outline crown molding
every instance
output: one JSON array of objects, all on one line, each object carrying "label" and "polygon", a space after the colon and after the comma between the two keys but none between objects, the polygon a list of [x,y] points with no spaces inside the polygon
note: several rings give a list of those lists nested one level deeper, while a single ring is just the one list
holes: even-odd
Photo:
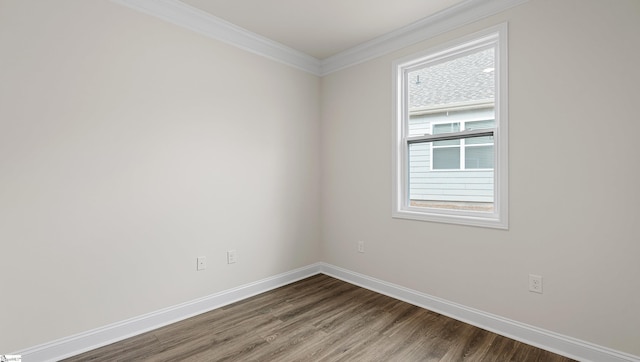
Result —
[{"label": "crown molding", "polygon": [[273,60],[302,70],[318,76],[323,76],[395,51],[500,12],[528,1],[529,0],[468,0],[399,29],[391,32],[322,60],[316,58],[265,37],[259,35],[177,0],[111,0],[111,1],[159,18],[174,24]]},{"label": "crown molding", "polygon": [[321,61],[321,75],[326,75],[345,68],[382,56],[436,36],[446,32],[501,12],[507,9],[524,3],[529,0],[468,0],[401,28],[378,37],[332,56]]},{"label": "crown molding", "polygon": [[110,0],[117,3],[177,25],[248,51],[319,76],[321,64],[319,60],[309,55],[262,36],[256,34],[222,19],[177,0]]}]

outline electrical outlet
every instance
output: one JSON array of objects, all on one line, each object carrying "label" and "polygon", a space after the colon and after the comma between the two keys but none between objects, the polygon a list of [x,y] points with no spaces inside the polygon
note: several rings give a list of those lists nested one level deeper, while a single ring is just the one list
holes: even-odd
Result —
[{"label": "electrical outlet", "polygon": [[227,251],[227,263],[230,264],[236,263],[237,259],[237,254],[236,250],[231,250]]},{"label": "electrical outlet", "polygon": [[542,294],[543,292],[542,276],[537,275],[529,274],[529,291]]},{"label": "electrical outlet", "polygon": [[365,251],[364,245],[364,241],[358,241],[357,245],[357,249],[359,253],[364,253]]},{"label": "electrical outlet", "polygon": [[197,271],[205,270],[206,268],[206,257],[202,256],[203,257],[197,257]]}]

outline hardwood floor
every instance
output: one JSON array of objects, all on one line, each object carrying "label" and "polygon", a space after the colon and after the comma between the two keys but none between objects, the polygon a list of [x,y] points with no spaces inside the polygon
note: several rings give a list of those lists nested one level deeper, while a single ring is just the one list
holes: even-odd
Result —
[{"label": "hardwood floor", "polygon": [[306,279],[165,327],[70,358],[64,361],[403,361],[569,361],[573,360],[501,336],[412,305],[324,275],[317,275]]}]

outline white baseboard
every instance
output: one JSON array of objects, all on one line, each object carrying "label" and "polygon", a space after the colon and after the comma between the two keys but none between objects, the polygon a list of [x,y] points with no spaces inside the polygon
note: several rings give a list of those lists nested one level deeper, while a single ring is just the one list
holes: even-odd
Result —
[{"label": "white baseboard", "polygon": [[522,323],[461,305],[436,297],[344,269],[324,263],[322,263],[321,273],[412,304],[433,311],[498,334],[580,361],[607,362],[640,362],[640,357],[617,351]]},{"label": "white baseboard", "polygon": [[55,361],[106,345],[194,316],[320,273],[324,274],[450,317],[493,332],[549,351],[581,361],[608,362],[640,362],[640,357],[617,351],[494,315],[361,274],[324,263],[317,263],[255,282],[161,310],[41,345],[13,353],[22,356],[23,362]]},{"label": "white baseboard", "polygon": [[11,354],[22,355],[22,362],[57,361],[143,333],[151,330],[195,316],[279,287],[319,273],[322,265],[318,263],[224,291],[191,301],[113,324],[16,352]]}]

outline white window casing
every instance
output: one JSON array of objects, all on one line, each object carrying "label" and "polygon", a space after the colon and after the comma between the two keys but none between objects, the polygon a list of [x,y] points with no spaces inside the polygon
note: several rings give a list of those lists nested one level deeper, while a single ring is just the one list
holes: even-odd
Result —
[{"label": "white window casing", "polygon": [[[508,132],[507,77],[508,73],[507,54],[507,24],[503,23],[443,45],[397,60],[393,64],[393,108],[392,203],[392,217],[397,218],[458,224],[503,229],[508,229]],[[495,70],[489,70],[495,72],[495,93],[493,104],[495,124],[493,128],[462,130],[457,132],[433,134],[417,134],[409,132],[409,113],[408,74],[414,70],[430,67],[468,55],[485,49],[495,49]],[[482,211],[429,207],[411,205],[409,194],[410,190],[409,146],[418,143],[430,143],[446,140],[459,140],[493,135],[493,207],[491,211]],[[486,103],[472,102],[468,104],[456,105],[418,109],[421,114],[433,114],[457,108],[468,109],[487,107]],[[466,142],[460,142],[459,147],[464,148]],[[427,132],[434,133],[430,124]],[[461,160],[461,171],[464,171],[462,165],[465,161]],[[481,171],[492,171],[484,167]],[[473,146],[482,146],[486,144],[476,144]],[[452,171],[446,169],[433,171]]]}]

